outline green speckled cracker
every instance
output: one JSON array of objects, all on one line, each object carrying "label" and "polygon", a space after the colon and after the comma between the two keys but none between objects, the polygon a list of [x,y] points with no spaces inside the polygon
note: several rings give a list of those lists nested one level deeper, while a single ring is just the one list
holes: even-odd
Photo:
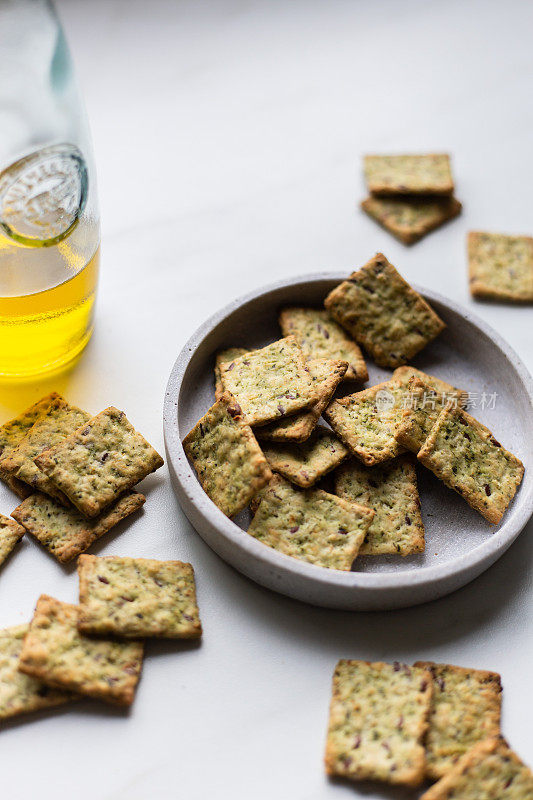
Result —
[{"label": "green speckled cracker", "polygon": [[391,459],[403,452],[403,448],[396,440],[394,434],[401,415],[404,389],[394,381],[388,381],[333,401],[325,412],[325,416],[334,430],[354,454],[366,465],[371,466]]},{"label": "green speckled cracker", "polygon": [[372,218],[405,244],[411,244],[417,242],[424,236],[458,215],[462,208],[461,203],[453,197],[439,198],[421,198],[411,197],[407,198],[379,197],[371,196],[361,202],[361,208]]},{"label": "green speckled cracker", "polygon": [[348,455],[349,451],[339,439],[329,430],[319,425],[305,442],[297,444],[280,444],[264,446],[263,451],[272,469],[302,488],[307,488],[311,486],[320,478],[339,465]]},{"label": "green speckled cracker", "polygon": [[7,719],[18,715],[61,705],[75,698],[73,694],[51,688],[39,680],[24,674],[18,670],[19,659],[23,644],[24,638],[29,629],[29,625],[20,625],[0,631],[0,720]]},{"label": "green speckled cracker", "polygon": [[254,495],[268,482],[272,473],[251,429],[244,420],[240,407],[230,393],[224,393],[220,400],[216,402],[183,440],[184,449],[196,472],[204,490],[215,504],[230,518],[246,507]]},{"label": "green speckled cracker", "polygon": [[404,386],[407,386],[411,378],[415,377],[429,386],[435,391],[442,395],[441,400],[445,402],[450,401],[461,406],[465,406],[468,400],[468,392],[457,388],[451,384],[441,379],[426,373],[412,366],[401,366],[394,370],[392,379]]},{"label": "green speckled cracker", "polygon": [[19,669],[24,673],[41,680],[52,687],[69,690],[124,706],[132,704],[142,666],[143,643],[138,641],[124,642],[88,638],[78,631],[78,607],[64,603],[42,594],[37,603],[33,618],[20,655]]},{"label": "green speckled cracker", "polygon": [[177,561],[162,561],[150,559],[118,557],[97,557],[83,554],[78,561],[78,570],[80,589],[78,629],[84,634],[109,635],[130,638],[160,637],[171,638],[199,638],[202,632],[197,603],[193,568],[190,564]]},{"label": "green speckled cracker", "polygon": [[349,338],[343,328],[331,318],[326,310],[301,307],[290,307],[282,310],[279,315],[279,323],[284,336],[294,335],[298,340],[307,359],[311,360],[322,359],[330,359],[348,361],[348,367],[344,377],[347,380],[357,380],[363,382],[368,380],[368,373],[362,352],[357,344]]},{"label": "green speckled cracker", "polygon": [[25,532],[24,528],[12,519],[0,514],[0,565],[4,562],[23,536]]},{"label": "green speckled cracker", "polygon": [[433,676],[433,697],[428,730],[425,741],[427,766],[426,773],[429,778],[436,780],[444,776],[462,756],[476,744],[488,738],[497,737],[500,733],[501,694],[502,690],[500,676],[496,673],[430,662],[418,662],[413,666],[428,669]]},{"label": "green speckled cracker", "polygon": [[306,366],[304,355],[295,337],[290,336],[273,343],[259,350],[252,351],[232,361],[219,364],[221,379],[225,390],[233,394],[242,409],[248,425],[261,425],[310,407],[317,399],[315,387]]},{"label": "green speckled cracker", "polygon": [[487,740],[476,745],[437,783],[421,796],[420,800],[531,800],[533,796],[533,773],[508,746],[501,737]]},{"label": "green speckled cracker", "polygon": [[443,408],[461,407],[459,401],[463,398],[463,393],[456,391],[439,391],[413,374],[406,385],[401,416],[395,432],[395,438],[403,446],[417,454],[429,435]]},{"label": "green speckled cracker", "polygon": [[533,302],[533,238],[526,236],[517,236],[480,232],[469,232],[468,237],[468,247],[470,290],[472,295],[478,298],[516,302]]},{"label": "green speckled cracker", "polygon": [[60,491],[86,516],[95,517],[127,490],[164,464],[162,458],[148,442],[131,425],[123,412],[113,407],[109,407],[80,427],[72,434],[38,456],[34,461]]},{"label": "green speckled cracker", "polygon": [[476,510],[490,522],[495,524],[499,522],[522,480],[524,469],[522,462],[498,443],[489,430],[462,409],[444,409],[418,454],[418,459],[448,486],[456,491]]},{"label": "green speckled cracker", "polygon": [[420,501],[417,487],[416,470],[409,457],[402,456],[383,465],[372,467],[367,467],[353,460],[343,465],[335,475],[335,493],[346,500],[364,505],[373,509],[375,514],[358,555],[373,555],[396,554],[403,556],[424,552],[425,546],[424,527],[420,511]]},{"label": "green speckled cracker", "polygon": [[124,494],[112,505],[106,509],[96,518],[88,519],[75,508],[65,508],[51,498],[41,493],[36,493],[21,503],[12,513],[13,518],[41,543],[60,563],[67,563],[86,550],[98,539],[121,521],[141,507],[145,501],[145,496],[135,490]]},{"label": "green speckled cracker", "polygon": [[394,368],[405,364],[445,328],[445,324],[422,297],[408,284],[380,252],[329,293],[324,303],[331,315],[368,351],[379,366]]},{"label": "green speckled cracker", "polygon": [[220,351],[216,354],[214,371],[215,379],[215,400],[220,400],[224,392],[224,388],[222,382],[220,370],[220,365],[223,363],[230,362],[250,351],[248,349],[241,347],[231,347]]},{"label": "green speckled cracker", "polygon": [[275,475],[259,495],[259,504],[247,532],[258,540],[286,555],[326,568],[344,570],[350,569],[374,515],[372,510],[343,500],[319,489],[300,490],[280,476]]},{"label": "green speckled cracker", "polygon": [[374,663],[350,660],[340,660],[334,672],[325,759],[327,773],[355,780],[378,780],[393,784],[416,786],[423,781],[425,770],[423,739],[427,729],[432,692],[431,674],[427,670],[412,667],[396,662],[392,665],[379,662]]},{"label": "green speckled cracker", "polygon": [[14,477],[30,485],[33,490],[41,491],[65,502],[64,495],[34,462],[34,458],[44,451],[61,441],[80,426],[90,419],[90,415],[78,408],[71,405],[58,395],[53,395],[51,400],[44,413],[39,416],[26,435],[12,452],[0,462],[0,469]]},{"label": "green speckled cracker", "polygon": [[318,398],[309,411],[287,417],[278,422],[268,424],[257,429],[256,434],[259,439],[277,442],[305,442],[315,428],[322,413],[327,407],[337,387],[343,378],[347,365],[347,361],[337,361],[317,359],[308,361],[308,368],[313,381]]},{"label": "green speckled cracker", "polygon": [[425,154],[423,155],[368,155],[364,157],[364,171],[369,191],[376,195],[395,195],[399,194],[428,195],[450,195],[454,189],[449,156],[445,154]]}]

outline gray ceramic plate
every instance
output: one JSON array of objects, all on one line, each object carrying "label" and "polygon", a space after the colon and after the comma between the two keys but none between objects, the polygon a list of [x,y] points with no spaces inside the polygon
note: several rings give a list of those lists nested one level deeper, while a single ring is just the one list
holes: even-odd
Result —
[{"label": "gray ceramic plate", "polygon": [[[190,339],[176,361],[168,382],[164,410],[165,443],[172,483],[183,510],[200,535],[223,559],[261,585],[312,604],[343,609],[391,609],[422,603],[450,593],[478,576],[501,556],[519,534],[533,512],[533,476],[529,467],[533,429],[533,382],[517,355],[492,329],[468,311],[425,289],[418,288],[449,327],[413,361],[414,365],[472,393],[471,413],[485,423],[504,446],[521,458],[526,467],[523,483],[499,526],[490,525],[458,496],[422,467],[418,469],[423,518],[426,529],[426,552],[413,557],[358,557],[351,572],[328,570],[293,559],[269,548],[245,533],[248,517],[245,511],[234,521],[228,520],[204,493],[184,453],[181,440],[214,401],[213,364],[216,350],[233,345],[260,347],[280,337],[276,310],[285,304],[320,305],[328,292],[345,276],[327,273],[305,276],[278,283],[238,299],[205,322]],[[391,376],[368,361],[371,385]]]}]

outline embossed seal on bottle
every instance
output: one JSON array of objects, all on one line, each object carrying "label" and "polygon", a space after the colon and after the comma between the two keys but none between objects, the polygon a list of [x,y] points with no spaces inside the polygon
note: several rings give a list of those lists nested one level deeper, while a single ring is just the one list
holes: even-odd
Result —
[{"label": "embossed seal on bottle", "polygon": [[44,246],[54,244],[65,238],[76,224],[85,204],[87,193],[87,170],[81,151],[75,146],[68,144],[59,144],[43,148],[15,162],[0,174],[0,224],[6,233],[15,240],[30,246]]}]

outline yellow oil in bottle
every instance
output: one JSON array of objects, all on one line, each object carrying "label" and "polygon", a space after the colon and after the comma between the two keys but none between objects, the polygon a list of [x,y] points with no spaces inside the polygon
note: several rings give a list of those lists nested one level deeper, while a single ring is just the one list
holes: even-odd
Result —
[{"label": "yellow oil in bottle", "polygon": [[[93,315],[99,267],[99,250],[92,236],[83,235],[83,242],[77,235],[49,248],[25,248],[0,237],[0,378],[15,378],[36,375],[55,370],[75,358],[83,349],[89,340],[93,330]],[[93,247],[89,248],[92,239]]]}]

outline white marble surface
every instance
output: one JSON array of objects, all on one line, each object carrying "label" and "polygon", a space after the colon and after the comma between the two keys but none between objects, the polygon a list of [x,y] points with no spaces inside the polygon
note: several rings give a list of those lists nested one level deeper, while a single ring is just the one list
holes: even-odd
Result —
[{"label": "white marble surface", "polygon": [[[406,277],[471,307],[465,276],[465,233],[472,227],[531,234],[532,25],[533,7],[521,1],[365,2],[173,2],[130,0],[61,0],[59,6],[83,85],[94,136],[103,223],[103,268],[95,335],[80,365],[57,386],[73,401],[95,411],[111,403],[121,407],[154,444],[162,449],[161,409],[166,379],[179,348],[203,319],[238,294],[280,277],[327,268],[350,270],[381,248]],[[504,680],[504,733],[523,758],[533,764],[531,725],[533,640],[531,563],[533,545],[531,525],[498,564],[467,588],[434,604],[394,613],[352,614],[310,608],[260,589],[225,565],[206,547],[181,514],[164,469],[147,481],[148,501],[143,514],[95,552],[190,559],[196,568],[205,636],[201,646],[150,645],[136,702],[129,715],[92,703],[8,725],[1,733],[1,793],[12,800],[64,798],[118,800],[220,799],[242,800],[416,797],[381,788],[330,784],[323,775],[322,756],[332,668],[339,657],[412,661],[424,657],[501,671]],[[364,191],[359,165],[362,152],[451,150],[459,195],[466,208],[461,218],[408,250],[356,210]],[[28,540],[5,567],[0,577],[0,625],[27,620],[40,591],[75,602],[77,580]],[[532,369],[531,309],[475,304],[475,312],[498,329]],[[16,410],[14,393],[0,389],[2,417]],[[0,510],[10,512],[13,499],[3,490]],[[28,394],[50,387],[44,380]]]}]

